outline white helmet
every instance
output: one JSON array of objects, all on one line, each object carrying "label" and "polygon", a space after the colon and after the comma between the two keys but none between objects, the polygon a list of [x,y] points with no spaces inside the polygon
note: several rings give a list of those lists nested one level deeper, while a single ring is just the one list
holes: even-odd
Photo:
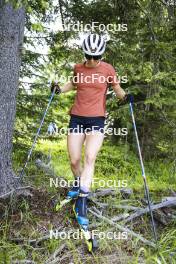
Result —
[{"label": "white helmet", "polygon": [[105,50],[106,43],[103,37],[104,36],[99,35],[94,33],[95,34],[91,34],[86,37],[83,42],[82,47],[82,48],[84,52],[85,53],[92,56],[98,56],[103,54]]}]

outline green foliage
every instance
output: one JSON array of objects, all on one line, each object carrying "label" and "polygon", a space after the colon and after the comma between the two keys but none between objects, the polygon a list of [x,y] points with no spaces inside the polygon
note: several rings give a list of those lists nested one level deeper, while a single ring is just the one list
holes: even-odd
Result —
[{"label": "green foliage", "polygon": [[[62,21],[66,24],[80,22],[84,24],[94,21],[105,24],[127,24],[128,31],[108,32],[111,38],[108,44],[104,59],[115,67],[120,77],[125,75],[129,78],[127,83],[121,83],[122,88],[129,90],[135,95],[135,113],[140,140],[142,143],[144,158],[149,160],[153,158],[161,158],[173,160],[175,156],[175,145],[174,141],[175,121],[174,123],[175,112],[174,108],[175,104],[175,62],[174,64],[175,55],[174,51],[176,46],[175,40],[174,25],[175,19],[173,7],[162,4],[161,1],[137,1],[127,1],[123,2],[105,1],[70,1],[69,5],[61,3],[60,6],[53,6],[51,2],[43,1],[28,1],[27,10],[27,19],[26,28],[33,34],[37,31],[39,39],[24,38],[26,42],[34,47],[42,43],[50,48],[48,57],[42,58],[41,54],[27,50],[23,56],[23,65],[21,76],[32,78],[37,74],[35,83],[30,85],[29,91],[27,94],[25,85],[21,87],[23,91],[19,93],[17,113],[19,119],[21,120],[21,125],[16,128],[17,133],[16,140],[23,129],[26,130],[23,119],[23,113],[28,112],[29,123],[32,123],[32,119],[38,120],[41,109],[38,102],[45,107],[49,93],[46,88],[45,92],[42,86],[46,87],[47,81],[53,79],[58,79],[72,75],[72,70],[73,64],[82,61],[83,58],[82,53],[77,46],[69,43],[79,38],[78,32],[64,32],[60,31],[53,33],[45,26],[45,22],[49,22],[54,21],[54,15],[62,10]],[[118,109],[116,102],[116,98],[112,94],[108,96],[107,103],[108,118],[114,121],[114,127],[123,127],[127,125],[129,128],[128,142],[133,150],[135,143],[131,119],[127,109]],[[68,121],[68,111],[73,102],[74,92],[67,95],[63,95],[58,101],[59,107],[53,104],[52,116],[57,120],[57,124],[61,124],[61,122],[65,127]],[[27,132],[32,133],[33,126]],[[47,37],[42,40],[43,34]],[[61,81],[61,86],[65,83]],[[29,133],[25,133],[22,138]],[[35,108],[34,112],[30,110]],[[17,123],[20,122],[17,118]]]},{"label": "green foliage", "polygon": [[176,230],[172,229],[166,231],[166,235],[161,236],[161,238],[158,245],[159,245],[159,247],[158,252],[153,252],[155,253],[151,254],[151,250],[147,250],[146,248],[140,248],[138,251],[138,252],[135,263],[139,263],[139,257],[144,255],[145,256],[145,260],[147,264],[154,264],[163,263],[165,264],[171,262],[171,263],[175,263],[176,262],[175,247],[175,238]]},{"label": "green foliage", "polygon": [[[176,40],[175,25],[176,19],[174,6],[165,5],[162,1],[133,1],[106,1],[95,0],[89,1],[60,1],[55,7],[53,1],[27,1],[10,1],[16,9],[25,6],[26,14],[25,46],[22,52],[22,63],[20,88],[17,99],[17,111],[14,138],[13,161],[15,170],[17,174],[27,158],[27,154],[38,128],[50,95],[48,80],[55,80],[72,75],[73,65],[83,60],[83,55],[78,46],[71,44],[80,37],[78,32],[54,32],[48,25],[54,20],[58,13],[66,24],[81,21],[85,24],[94,21],[105,24],[112,23],[117,25],[123,23],[128,25],[128,32],[114,31],[109,33],[110,37],[104,59],[115,67],[119,76],[128,76],[128,82],[120,84],[125,91],[129,90],[134,94],[135,100],[134,109],[146,171],[148,184],[153,196],[157,199],[159,194],[171,189],[175,190],[176,183],[175,148],[176,150],[175,133],[176,124],[175,119],[176,113],[175,106],[176,102],[175,91],[175,56]],[[113,128],[129,127],[126,139],[116,136],[107,138],[97,158],[95,172],[95,179],[100,180],[110,179],[114,181],[126,180],[129,187],[143,195],[143,185],[133,129],[129,112],[128,106],[118,108],[116,98],[112,92],[107,98],[108,120],[113,120]],[[73,179],[70,168],[68,154],[66,150],[66,137],[60,135],[56,138],[49,138],[46,134],[48,124],[53,120],[61,128],[67,128],[69,120],[68,111],[73,103],[75,92],[58,96],[55,96],[44,123],[39,140],[28,167],[25,172],[25,182],[33,183],[36,187],[45,188],[50,192],[55,194],[58,190],[48,188],[50,177],[35,167],[34,161],[39,157],[44,159],[51,154],[51,163],[56,176],[63,176],[67,179]],[[138,264],[141,258],[148,263],[169,263],[174,260],[175,244],[175,232],[174,227],[164,231],[160,241],[160,251],[156,253],[147,248],[138,248],[138,241],[128,242],[129,250],[133,249],[133,256]],[[7,222],[4,228],[3,239],[0,245],[0,262],[8,263],[10,256],[16,259],[26,259],[31,248],[25,249],[8,241],[6,237],[9,229]],[[30,211],[28,204],[24,201],[20,206],[23,218],[28,223],[35,218]],[[105,241],[101,244],[102,253],[111,252],[120,248],[122,243],[116,244]],[[45,246],[48,255],[60,246],[60,241],[46,241]],[[39,263],[44,260],[43,256],[32,250],[32,259]],[[69,248],[73,251],[75,261],[80,261],[75,248],[75,244],[70,244]],[[37,51],[38,45],[49,48],[46,55],[43,49]],[[30,233],[25,226],[21,231],[22,236]],[[34,232],[33,236],[37,238],[38,234]],[[100,263],[98,257],[94,261]],[[92,189],[99,188],[96,184]],[[101,229],[106,230],[105,224]],[[60,81],[61,86],[65,83]]]},{"label": "green foliage", "polygon": [[0,251],[0,263],[13,263],[11,262],[15,259],[21,260],[25,259],[26,255],[26,251],[19,246],[14,244],[12,244],[6,241],[1,241],[0,246],[1,250]]},{"label": "green foliage", "polygon": [[[108,188],[107,183],[109,179],[113,181],[114,187],[118,190],[122,187],[128,187],[140,192],[143,196],[143,180],[141,174],[140,164],[138,159],[137,152],[135,154],[127,148],[127,145],[114,145],[109,140],[105,140],[103,146],[98,155],[96,163],[93,189],[102,188]],[[45,186],[47,189],[49,185],[49,176],[45,175],[42,171],[37,170],[34,163],[38,156],[45,161],[46,157],[51,156],[51,165],[56,176],[65,178],[69,180],[73,180],[73,176],[70,167],[69,157],[68,156],[65,135],[61,138],[53,138],[52,141],[49,139],[40,139],[38,142],[31,161],[28,166],[26,173],[29,179],[31,174],[35,180],[35,185],[40,186]],[[158,161],[156,161],[145,162],[147,180],[151,191],[158,193],[170,189],[174,189],[176,184],[176,180],[174,168],[174,163]],[[21,151],[15,152],[14,159],[14,165],[17,170],[25,162],[26,156],[26,152],[21,155]],[[107,185],[102,185],[102,179]],[[121,186],[125,179],[125,186]],[[84,155],[82,155],[83,159]]]}]

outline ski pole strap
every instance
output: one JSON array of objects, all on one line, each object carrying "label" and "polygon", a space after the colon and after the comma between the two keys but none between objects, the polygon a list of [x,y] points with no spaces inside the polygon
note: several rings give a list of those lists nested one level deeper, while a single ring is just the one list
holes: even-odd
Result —
[{"label": "ski pole strap", "polygon": [[79,197],[86,197],[90,194],[88,193],[84,193],[80,192],[79,195]]}]

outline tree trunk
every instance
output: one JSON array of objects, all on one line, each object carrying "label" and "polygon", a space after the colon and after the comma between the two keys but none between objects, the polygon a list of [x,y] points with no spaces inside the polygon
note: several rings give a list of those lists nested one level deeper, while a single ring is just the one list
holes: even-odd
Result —
[{"label": "tree trunk", "polygon": [[20,55],[21,48],[23,41],[25,18],[25,12],[23,8],[18,9],[14,9],[11,4],[4,4],[4,0],[0,0],[0,195],[1,195],[12,190],[14,186],[15,182],[15,175],[12,168],[12,162],[11,158],[12,150],[12,139],[13,131],[16,109],[16,97],[18,89],[19,76],[20,66],[21,62]]}]

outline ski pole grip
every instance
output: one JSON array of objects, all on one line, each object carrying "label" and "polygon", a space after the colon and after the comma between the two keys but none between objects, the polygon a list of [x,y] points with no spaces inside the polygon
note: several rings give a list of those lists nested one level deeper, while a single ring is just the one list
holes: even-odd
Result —
[{"label": "ski pole grip", "polygon": [[52,81],[51,87],[51,91],[53,94],[53,92],[57,94],[60,94],[61,93],[61,89],[58,84],[59,83],[53,82]]}]

